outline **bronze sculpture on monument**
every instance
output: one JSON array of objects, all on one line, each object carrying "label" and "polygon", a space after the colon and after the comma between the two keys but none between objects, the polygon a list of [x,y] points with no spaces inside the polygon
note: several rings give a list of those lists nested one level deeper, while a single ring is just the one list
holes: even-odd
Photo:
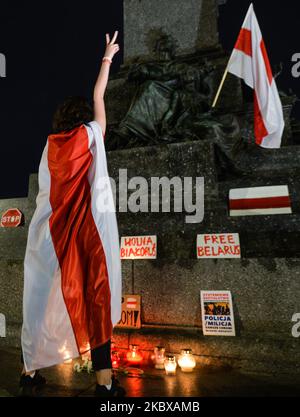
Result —
[{"label": "bronze sculpture on monument", "polygon": [[[122,80],[121,87],[125,92],[126,98],[114,98],[114,88],[112,88],[110,107],[115,106],[114,113],[118,115],[108,132],[106,147],[108,151],[174,143],[207,140],[214,144],[221,170],[233,173],[234,176],[243,174],[247,175],[262,164],[263,160],[278,151],[261,149],[255,145],[253,122],[252,98],[239,79],[232,76],[228,77],[217,107],[212,110],[212,104],[221,78],[225,68],[228,56],[217,42],[217,38],[208,33],[211,26],[210,31],[214,32],[215,24],[210,26],[203,16],[203,11],[212,18],[209,22],[216,21],[216,2],[204,0],[201,5],[200,21],[197,28],[198,39],[194,40],[194,46],[186,52],[184,45],[188,45],[186,37],[181,34],[176,39],[171,27],[166,24],[159,27],[147,26],[137,29],[138,34],[131,28],[125,28],[125,39],[140,37],[142,41],[136,47],[136,55],[131,42],[130,56],[125,56],[125,63],[120,73]],[[291,94],[281,93],[284,110],[286,127],[282,145],[292,144],[292,136],[290,116],[296,98]],[[133,3],[129,2],[125,9],[125,23],[131,19]],[[205,32],[212,43],[201,45],[199,39],[205,39]],[[143,54],[138,55],[138,49],[143,48]],[[137,8],[147,7],[135,3]]]}]

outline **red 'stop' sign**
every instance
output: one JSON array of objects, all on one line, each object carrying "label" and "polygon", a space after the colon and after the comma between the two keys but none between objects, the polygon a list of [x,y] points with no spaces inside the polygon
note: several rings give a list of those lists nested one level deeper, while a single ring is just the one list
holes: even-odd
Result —
[{"label": "red 'stop' sign", "polygon": [[22,218],[22,214],[20,210],[16,208],[12,208],[7,210],[3,213],[3,214],[1,218],[1,227],[17,227],[21,224]]}]

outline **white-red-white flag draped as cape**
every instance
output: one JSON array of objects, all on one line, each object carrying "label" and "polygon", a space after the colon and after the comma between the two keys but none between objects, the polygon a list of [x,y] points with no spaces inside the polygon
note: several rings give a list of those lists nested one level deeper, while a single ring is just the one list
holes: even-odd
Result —
[{"label": "white-red-white flag draped as cape", "polygon": [[29,371],[61,363],[65,360],[77,357],[81,354],[106,342],[111,338],[112,328],[120,319],[121,309],[121,268],[118,230],[111,187],[107,169],[106,157],[101,128],[96,121],[64,133],[49,136],[42,157],[39,168],[39,190],[36,209],[30,224],[24,264],[24,284],[22,346],[25,368]]}]

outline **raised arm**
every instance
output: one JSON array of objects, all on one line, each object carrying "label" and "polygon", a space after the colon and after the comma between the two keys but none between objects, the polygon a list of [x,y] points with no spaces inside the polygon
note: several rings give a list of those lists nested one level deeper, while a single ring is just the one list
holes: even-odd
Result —
[{"label": "raised arm", "polygon": [[94,109],[95,119],[101,127],[104,136],[106,129],[106,116],[105,109],[104,96],[108,81],[109,77],[110,65],[114,56],[119,50],[119,45],[115,43],[116,39],[118,35],[118,31],[115,31],[114,35],[111,41],[109,34],[106,34],[106,50],[103,58],[101,67],[94,89]]}]

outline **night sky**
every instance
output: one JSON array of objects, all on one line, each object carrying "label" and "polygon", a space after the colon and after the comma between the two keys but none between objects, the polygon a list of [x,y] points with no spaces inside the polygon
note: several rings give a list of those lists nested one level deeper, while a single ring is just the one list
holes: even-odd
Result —
[{"label": "night sky", "polygon": [[[7,67],[6,78],[0,78],[1,157],[0,164],[0,198],[17,197],[26,196],[28,191],[28,178],[30,173],[37,172],[42,150],[51,131],[51,119],[57,104],[70,95],[83,95],[91,99],[94,85],[105,49],[105,33],[108,32],[112,35],[115,29],[120,31],[118,42],[122,50],[116,55],[111,70],[112,74],[117,72],[123,60],[123,0],[95,1],[87,0],[78,4],[73,1],[61,0],[60,2],[48,1],[30,4],[16,5],[6,2],[1,5],[0,52],[5,55]],[[300,96],[299,78],[292,78],[292,55],[300,51],[298,44],[298,9],[295,0],[289,0],[273,2],[269,0],[258,0],[253,2],[272,64],[284,62],[284,72],[277,81],[280,88],[287,90],[291,88]],[[220,6],[219,27],[221,42],[225,49],[230,51],[233,47],[250,2],[246,0],[228,0],[225,4]],[[295,115],[300,119],[300,106],[296,107]]]}]

